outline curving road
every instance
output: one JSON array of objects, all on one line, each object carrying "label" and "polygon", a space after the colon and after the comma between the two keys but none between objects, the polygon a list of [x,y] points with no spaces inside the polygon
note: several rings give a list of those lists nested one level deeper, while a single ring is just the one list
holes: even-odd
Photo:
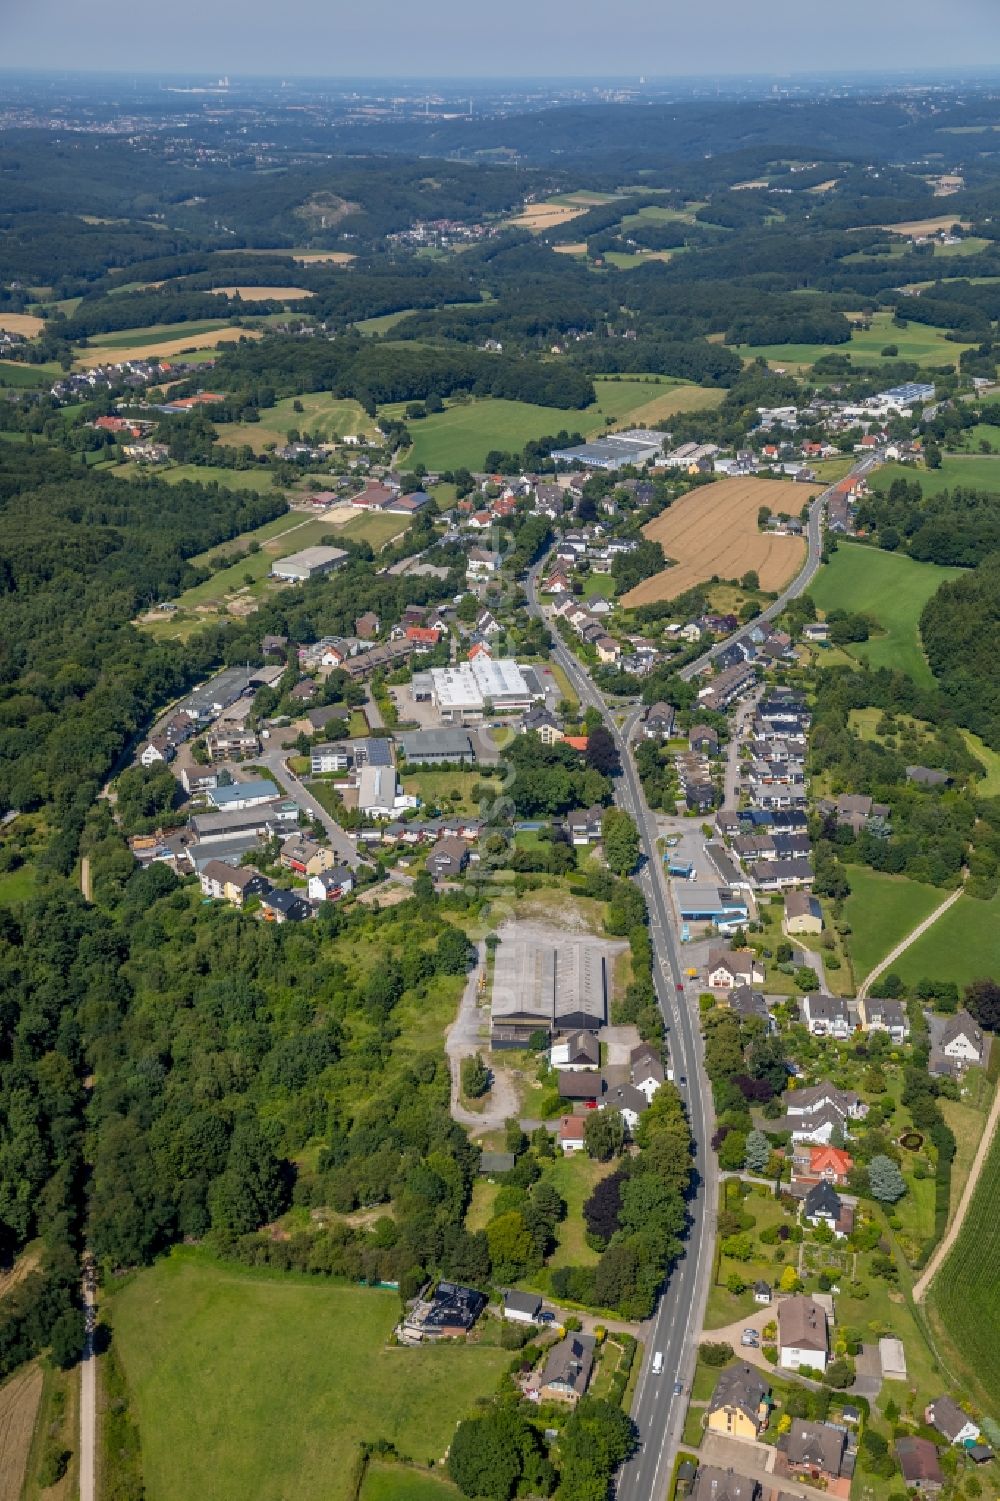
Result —
[{"label": "curving road", "polygon": [[[701,1040],[696,1008],[683,990],[678,950],[662,861],[656,848],[656,817],[647,806],[631,752],[630,737],[641,710],[633,707],[619,728],[600,690],[557,635],[553,652],[583,704],[598,709],[615,738],[623,767],[616,785],[616,802],[633,816],[640,833],[644,859],[637,879],[649,909],[656,993],[666,1028],[672,1064],[687,1108],[694,1142],[697,1189],[690,1202],[690,1227],[684,1254],[670,1276],[652,1320],[632,1410],[641,1445],[619,1476],[616,1494],[620,1501],[648,1501],[665,1493],[673,1455],[683,1424],[687,1399],[674,1391],[675,1381],[690,1386],[712,1259],[716,1197],[714,1156],[708,1150],[711,1111],[709,1087],[701,1066]],[[528,605],[533,614],[542,614],[536,587],[541,565],[533,566],[527,580]],[[660,1376],[652,1375],[653,1353],[659,1351],[664,1359]]]},{"label": "curving road", "polygon": [[[727,648],[747,635],[758,624],[776,619],[791,600],[803,593],[818,571],[822,557],[822,534],[826,503],[835,488],[842,481],[836,481],[814,499],[810,506],[806,533],[808,548],[806,561],[801,571],[787,588],[753,620],[728,637],[715,643],[705,652],[681,669],[680,676],[687,680],[703,671]],[[843,478],[853,476],[862,477],[883,460],[881,452],[877,451],[860,459]]]}]

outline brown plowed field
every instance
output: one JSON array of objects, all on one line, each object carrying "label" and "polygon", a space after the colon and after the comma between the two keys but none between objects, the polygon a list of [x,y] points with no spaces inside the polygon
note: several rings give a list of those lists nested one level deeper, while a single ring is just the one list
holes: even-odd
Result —
[{"label": "brown plowed field", "polygon": [[757,572],[762,590],[780,590],[800,569],[806,554],[805,538],[772,535],[758,530],[757,516],[760,506],[767,506],[775,513],[797,514],[805,502],[823,490],[822,486],[735,476],[689,492],[642,529],[647,539],[659,541],[673,566],[643,581],[621,598],[625,608],[672,598],[715,576],[724,579],[741,578],[749,569]]}]

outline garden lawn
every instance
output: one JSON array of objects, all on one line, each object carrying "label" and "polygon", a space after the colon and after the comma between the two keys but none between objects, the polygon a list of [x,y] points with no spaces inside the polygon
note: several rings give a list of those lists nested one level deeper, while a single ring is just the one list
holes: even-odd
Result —
[{"label": "garden lawn", "polygon": [[[869,615],[876,619],[883,633],[872,637],[869,641],[848,646],[849,653],[875,668],[887,666],[906,672],[920,685],[932,686],[933,678],[919,637],[919,617],[927,601],[945,581],[958,576],[963,570],[916,562],[908,557],[842,541],[830,561],[822,567],[808,590],[819,609],[825,613],[837,608]],[[996,479],[1000,485],[1000,463]]]},{"label": "garden lawn", "polygon": [[[945,899],[947,892],[902,876],[885,874],[860,865],[846,866],[851,891],[844,905],[844,915],[852,930],[849,943],[857,984],[931,911]],[[909,956],[900,959],[901,966]]]},{"label": "garden lawn", "polygon": [[509,1353],[473,1345],[390,1349],[386,1342],[400,1312],[396,1294],[287,1275],[266,1275],[211,1261],[198,1253],[177,1252],[137,1275],[112,1297],[115,1338],[138,1413],[148,1501],[231,1501],[286,1501],[346,1501],[351,1493],[351,1469],[360,1441],[386,1438],[419,1462],[443,1456],[458,1420],[483,1396],[492,1393]]},{"label": "garden lawn", "polygon": [[908,985],[924,978],[955,981],[960,990],[972,980],[985,976],[1000,976],[1000,895],[985,903],[964,895],[892,967]]},{"label": "garden lawn", "polygon": [[555,1187],[567,1204],[567,1216],[556,1226],[557,1246],[547,1264],[552,1268],[570,1265],[596,1265],[600,1255],[586,1244],[583,1206],[598,1182],[613,1170],[614,1162],[602,1163],[592,1160],[584,1152],[559,1157],[543,1165],[543,1179]]},{"label": "garden lawn", "polygon": [[[447,805],[451,812],[458,814],[478,814],[479,803],[473,800],[472,789],[483,780],[477,771],[454,771],[442,769],[410,770],[403,769],[400,773],[405,793],[419,795],[422,804]],[[457,792],[458,798],[451,796]]]},{"label": "garden lawn", "polygon": [[931,1286],[928,1298],[928,1311],[934,1332],[944,1337],[946,1366],[995,1418],[1000,1418],[1000,1340],[996,1337],[1000,1321],[1000,1239],[996,1231],[996,1206],[1000,1183],[1000,1133],[994,1139],[954,1247]]}]

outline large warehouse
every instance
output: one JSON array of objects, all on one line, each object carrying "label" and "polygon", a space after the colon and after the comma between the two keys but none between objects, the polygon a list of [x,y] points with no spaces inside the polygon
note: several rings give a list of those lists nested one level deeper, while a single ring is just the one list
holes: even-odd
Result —
[{"label": "large warehouse", "polygon": [[501,713],[523,712],[534,702],[545,698],[545,693],[533,668],[529,666],[522,667],[512,659],[492,660],[483,655],[452,668],[433,668],[420,677],[430,677],[432,699],[443,719],[455,723],[479,721],[483,718],[489,705],[492,712]]},{"label": "large warehouse", "polygon": [[277,560],[272,565],[271,576],[290,582],[302,582],[331,571],[340,566],[348,557],[347,551],[335,547],[318,545],[306,548],[298,552]]},{"label": "large warehouse", "polygon": [[606,957],[601,945],[591,940],[561,935],[558,946],[533,939],[505,938],[496,949],[491,1012],[491,1045],[495,1048],[524,1047],[534,1033],[541,1031],[550,1036],[557,1032],[598,1031],[607,1021],[607,982]]},{"label": "large warehouse", "polygon": [[552,451],[551,457],[555,462],[613,471],[631,465],[639,465],[660,460],[666,434],[646,429],[630,429],[573,448]]}]

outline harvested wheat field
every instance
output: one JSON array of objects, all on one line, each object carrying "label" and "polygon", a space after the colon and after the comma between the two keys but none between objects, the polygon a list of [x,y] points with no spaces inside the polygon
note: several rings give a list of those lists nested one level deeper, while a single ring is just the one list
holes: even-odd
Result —
[{"label": "harvested wheat field", "polygon": [[560,244],[551,247],[556,253],[566,255],[585,255],[587,251],[587,246],[586,242],[576,242],[578,243]]},{"label": "harvested wheat field", "polygon": [[587,205],[583,204],[572,205],[564,203],[543,203],[526,206],[517,216],[510,220],[510,224],[527,229],[530,232],[539,233],[556,228],[586,212]]},{"label": "harvested wheat field", "polygon": [[87,368],[112,361],[116,363],[134,359],[160,358],[167,359],[192,349],[214,348],[224,342],[234,342],[242,338],[260,338],[263,332],[258,329],[226,327],[204,333],[166,339],[133,347],[106,346],[93,346],[79,351],[75,361],[75,368]]},{"label": "harvested wheat field", "polygon": [[[267,256],[289,258],[301,265],[309,265],[323,263],[329,263],[337,265],[346,265],[357,259],[353,253],[338,251],[310,251],[289,249],[248,247],[240,250],[241,255]],[[231,255],[229,250],[221,250],[214,253],[221,255]]]},{"label": "harvested wheat field", "polygon": [[757,517],[760,506],[768,506],[774,512],[796,513],[804,502],[823,490],[820,486],[734,476],[689,492],[642,529],[647,538],[660,542],[674,566],[645,580],[623,596],[621,603],[627,608],[672,598],[715,576],[724,579],[738,578],[752,569],[757,572],[763,590],[779,590],[795,575],[807,555],[805,538],[772,535],[758,530]]},{"label": "harvested wheat field", "polygon": [[0,1388],[0,1501],[19,1501],[29,1454],[43,1383],[42,1371],[36,1362],[23,1368]]},{"label": "harvested wheat field", "polygon": [[43,320],[36,315],[3,311],[0,315],[0,329],[28,337],[33,337],[39,333],[44,326]]},{"label": "harvested wheat field", "polygon": [[971,220],[957,220],[954,215],[943,214],[937,217],[876,226],[896,234],[910,236],[926,236],[948,230],[957,222],[964,231],[971,227]]},{"label": "harvested wheat field", "polygon": [[238,296],[245,301],[261,301],[268,300],[286,302],[314,296],[313,291],[293,286],[269,286],[265,287],[241,285],[237,286],[215,287],[210,290],[215,294],[233,297]]}]

